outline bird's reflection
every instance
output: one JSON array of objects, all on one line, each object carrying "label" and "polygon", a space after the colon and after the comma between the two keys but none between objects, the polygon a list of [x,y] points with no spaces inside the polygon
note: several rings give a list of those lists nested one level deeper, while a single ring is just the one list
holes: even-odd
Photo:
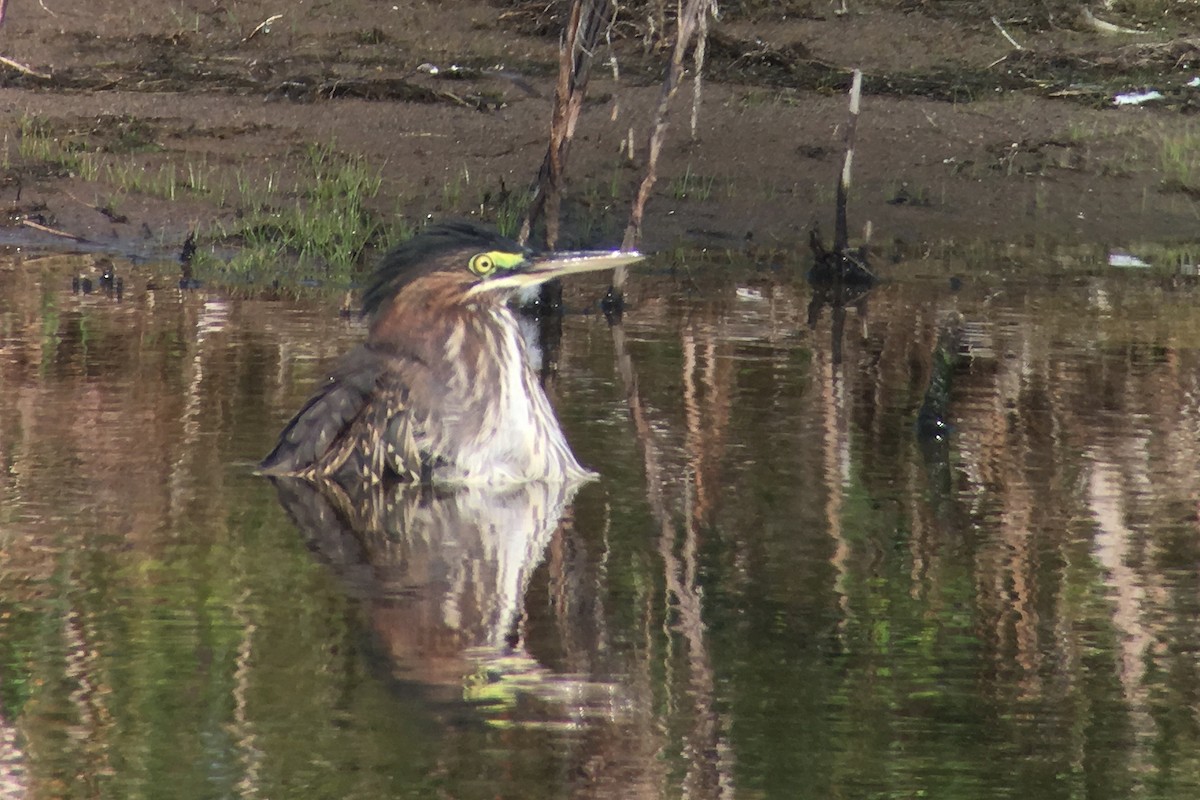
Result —
[{"label": "bird's reflection", "polygon": [[833,364],[841,364],[843,360],[843,344],[847,308],[854,308],[861,320],[866,320],[870,287],[836,284],[834,285],[814,285],[807,311],[807,320],[809,327],[815,329],[820,319],[823,308],[829,306],[831,315],[831,356]]},{"label": "bird's reflection", "polygon": [[810,328],[815,328],[824,307],[829,306],[831,310],[831,351],[833,364],[842,364],[844,330],[847,306],[855,308],[861,319],[866,320],[867,296],[878,281],[867,264],[868,247],[850,248],[846,241],[844,200],[839,202],[838,215],[838,232],[833,249],[825,249],[817,230],[810,233],[810,246],[814,255],[814,263],[807,276],[813,291],[807,311],[807,320]]},{"label": "bird's reflection", "polygon": [[532,482],[499,489],[430,487],[410,484],[345,486],[331,481],[273,478],[281,504],[301,532],[311,550],[335,572],[349,594],[365,604],[374,634],[379,638],[397,678],[464,693],[468,699],[493,705],[510,703],[516,691],[547,699],[580,698],[583,681],[552,675],[528,655],[521,629],[526,589],[554,533],[570,521],[569,506],[580,484],[571,482]]}]

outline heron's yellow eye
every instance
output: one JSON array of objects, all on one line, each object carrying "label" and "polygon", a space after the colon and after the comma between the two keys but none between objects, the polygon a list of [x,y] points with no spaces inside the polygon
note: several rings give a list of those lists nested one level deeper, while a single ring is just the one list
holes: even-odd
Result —
[{"label": "heron's yellow eye", "polygon": [[471,272],[480,277],[487,277],[493,273],[496,269],[496,262],[490,254],[484,253],[473,256],[469,261],[468,266]]}]

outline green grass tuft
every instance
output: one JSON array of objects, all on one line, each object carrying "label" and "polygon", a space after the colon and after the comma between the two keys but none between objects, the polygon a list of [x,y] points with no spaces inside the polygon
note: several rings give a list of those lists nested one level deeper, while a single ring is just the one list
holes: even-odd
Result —
[{"label": "green grass tuft", "polygon": [[1163,184],[1167,187],[1192,192],[1200,189],[1200,139],[1194,131],[1190,129],[1185,132],[1166,136],[1162,141],[1159,152],[1159,163]]},{"label": "green grass tuft", "polygon": [[693,200],[702,202],[710,199],[713,193],[716,182],[715,176],[703,176],[693,173],[690,164],[686,168],[684,174],[672,180],[668,190],[671,196],[677,200]]},{"label": "green grass tuft", "polygon": [[278,175],[273,172],[256,181],[243,172],[237,175],[237,190],[243,214],[234,230],[218,232],[217,238],[242,245],[240,250],[222,270],[228,277],[243,280],[317,281],[322,283],[345,284],[353,280],[367,248],[385,246],[399,235],[388,230],[369,204],[379,195],[382,180],[378,171],[371,168],[365,158],[340,153],[329,145],[311,145],[306,149],[293,190],[284,192]]}]

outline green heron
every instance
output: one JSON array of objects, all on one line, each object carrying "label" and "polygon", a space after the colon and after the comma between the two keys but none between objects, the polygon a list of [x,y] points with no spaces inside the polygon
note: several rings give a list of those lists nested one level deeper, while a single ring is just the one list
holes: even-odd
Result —
[{"label": "green heron", "polygon": [[278,444],[259,467],[266,475],[377,481],[392,476],[404,481],[458,484],[508,484],[534,480],[580,480],[592,475],[575,458],[531,364],[529,350],[509,301],[515,293],[557,277],[634,263],[642,258],[633,252],[575,252],[536,257],[515,242],[474,224],[462,222],[433,226],[386,255],[364,293],[363,312],[369,323],[366,341],[345,355],[281,434]]}]

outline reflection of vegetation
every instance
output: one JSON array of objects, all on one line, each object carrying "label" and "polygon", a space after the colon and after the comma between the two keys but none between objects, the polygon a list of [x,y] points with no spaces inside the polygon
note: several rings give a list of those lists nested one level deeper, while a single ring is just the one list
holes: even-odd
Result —
[{"label": "reflection of vegetation", "polygon": [[[16,380],[42,403],[17,412],[10,396],[0,396],[0,488],[4,562],[0,581],[0,726],[16,721],[22,736],[5,739],[5,780],[15,741],[28,760],[30,796],[125,798],[168,794],[175,799],[228,796],[369,798],[436,795],[441,773],[500,772],[485,732],[467,729],[447,738],[419,697],[397,693],[367,654],[353,603],[314,560],[274,502],[270,488],[244,468],[274,421],[233,386],[258,394],[261,365],[279,353],[276,343],[246,329],[196,340],[204,302],[151,304],[133,316],[115,303],[45,315],[41,273],[31,269],[0,297],[0,330],[19,319],[39,320],[40,335],[20,341],[21,365],[5,361],[3,381]],[[153,406],[171,418],[164,426],[144,415]],[[183,409],[190,392],[198,404],[194,414]],[[95,407],[81,397],[104,398]]]},{"label": "reflection of vegetation", "polygon": [[[1195,697],[1200,696],[1196,498],[1198,289],[1188,280],[1102,269],[1103,249],[1042,253],[1046,274],[1020,273],[1021,251],[1007,242],[990,249],[922,248],[903,257],[913,279],[879,286],[868,316],[847,326],[846,359],[834,368],[827,330],[807,331],[795,253],[754,263],[693,259],[629,320],[643,406],[658,439],[666,526],[655,518],[608,340],[595,320],[569,318],[558,385],[561,416],[584,460],[604,476],[577,496],[569,530],[554,538],[529,586],[521,635],[539,670],[616,684],[611,713],[534,726],[487,727],[462,696],[502,714],[519,701],[509,664],[471,679],[420,661],[428,641],[403,588],[371,618],[354,594],[363,588],[315,559],[249,465],[340,345],[341,327],[266,306],[192,297],[138,307],[55,295],[53,274],[14,270],[0,299],[0,381],[0,473],[0,700],[21,732],[38,796],[127,797],[169,792],[174,797],[423,797],[708,796],[688,784],[702,768],[720,769],[742,797],[1146,797],[1191,800],[1200,781]],[[956,431],[935,473],[913,434],[940,320],[951,307],[963,315],[971,361],[947,388]],[[682,608],[668,581],[693,588],[703,607]],[[212,324],[213,303],[229,314],[227,327]],[[947,275],[984,275],[949,289]],[[382,647],[376,621],[397,634]]]}]

